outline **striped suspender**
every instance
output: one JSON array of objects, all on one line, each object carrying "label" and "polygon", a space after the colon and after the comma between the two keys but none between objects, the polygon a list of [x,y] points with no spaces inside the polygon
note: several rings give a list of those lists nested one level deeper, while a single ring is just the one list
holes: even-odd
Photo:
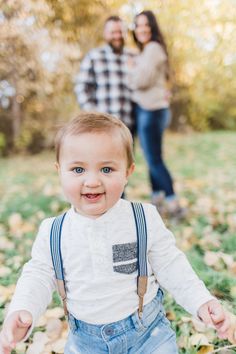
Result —
[{"label": "striped suspender", "polygon": [[[144,296],[147,290],[147,278],[148,280],[147,271],[147,234],[146,221],[144,212],[143,207],[141,203],[131,203],[135,221],[137,237],[138,265],[137,291],[139,298],[139,307],[138,311],[140,319],[143,313],[143,302]],[[50,235],[50,247],[52,260],[57,282],[58,291],[62,300],[65,316],[68,316],[68,313],[66,301],[66,292],[64,275],[63,268],[63,264],[61,252],[61,240],[62,228],[64,220],[66,213],[65,213],[55,218],[52,225]]]},{"label": "striped suspender", "polygon": [[61,239],[62,227],[66,213],[65,213],[55,218],[52,225],[50,235],[50,247],[52,260],[55,273],[56,277],[57,285],[59,294],[62,300],[65,316],[69,315],[68,314],[67,306],[66,301],[66,293],[64,277],[63,264],[61,252]]},{"label": "striped suspender", "polygon": [[143,304],[144,296],[147,290],[147,282],[148,278],[147,269],[147,232],[146,221],[144,212],[143,207],[141,203],[131,203],[134,215],[135,222],[136,226],[137,240],[138,248],[137,246],[138,254],[138,270],[137,287],[137,291],[139,298],[139,305],[138,314],[141,319],[143,312]]}]

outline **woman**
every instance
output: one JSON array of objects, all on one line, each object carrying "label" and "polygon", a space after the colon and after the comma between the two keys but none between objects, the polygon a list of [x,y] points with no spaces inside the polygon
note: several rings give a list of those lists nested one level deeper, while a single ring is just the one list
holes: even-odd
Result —
[{"label": "woman", "polygon": [[140,141],[149,169],[150,178],[152,189],[152,201],[157,207],[161,213],[165,213],[169,216],[183,218],[184,211],[180,206],[174,191],[172,178],[163,160],[162,153],[162,143],[164,130],[168,126],[170,118],[169,101],[169,93],[167,87],[169,76],[169,65],[167,49],[163,36],[152,11],[143,11],[135,17],[134,39],[141,53],[133,60],[131,59],[128,64],[129,68],[129,84],[133,92],[133,100],[135,103],[135,108],[137,123],[137,130]]}]

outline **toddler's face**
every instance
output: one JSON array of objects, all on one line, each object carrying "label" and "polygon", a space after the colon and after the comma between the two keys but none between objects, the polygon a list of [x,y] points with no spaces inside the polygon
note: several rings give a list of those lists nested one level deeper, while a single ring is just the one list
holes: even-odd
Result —
[{"label": "toddler's face", "polygon": [[56,164],[58,170],[64,194],[67,199],[76,209],[82,215],[92,218],[98,217],[104,213],[114,205],[119,199],[127,182],[127,178],[133,171],[134,165],[127,169],[127,160],[125,150],[122,143],[121,138],[109,133],[85,133],[78,135],[70,135],[66,137],[61,148],[59,164]]}]

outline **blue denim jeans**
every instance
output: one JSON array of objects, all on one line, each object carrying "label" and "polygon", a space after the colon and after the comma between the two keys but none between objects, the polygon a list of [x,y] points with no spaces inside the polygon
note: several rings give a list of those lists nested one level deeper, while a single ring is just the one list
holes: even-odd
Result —
[{"label": "blue denim jeans", "polygon": [[136,105],[136,109],[137,131],[141,146],[146,160],[148,165],[150,178],[153,194],[157,194],[164,191],[166,197],[171,197],[175,195],[173,187],[173,182],[170,174],[163,160],[162,154],[162,150],[163,134],[169,123],[170,117],[170,110],[167,108],[150,111],[144,109],[138,105]]},{"label": "blue denim jeans", "polygon": [[122,320],[104,325],[92,325],[76,319],[73,316],[69,315],[70,332],[64,353],[67,354],[149,354],[178,354],[175,332],[171,329],[170,324],[165,315],[162,304],[162,291],[159,289],[157,296],[148,304],[144,308],[143,319],[139,319],[137,311],[132,315]]}]

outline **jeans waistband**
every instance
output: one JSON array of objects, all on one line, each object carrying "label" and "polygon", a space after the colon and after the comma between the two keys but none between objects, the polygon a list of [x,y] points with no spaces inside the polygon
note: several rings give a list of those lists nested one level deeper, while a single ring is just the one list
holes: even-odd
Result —
[{"label": "jeans waistband", "polygon": [[74,333],[78,330],[86,333],[92,335],[100,337],[110,337],[118,335],[130,329],[134,328],[138,331],[148,327],[156,318],[160,311],[163,311],[162,301],[163,293],[160,288],[157,293],[157,294],[151,302],[144,306],[143,316],[142,319],[139,318],[138,311],[136,311],[131,315],[122,320],[107,324],[96,325],[92,324],[79,320],[75,318],[69,313],[69,322],[70,328]]}]

